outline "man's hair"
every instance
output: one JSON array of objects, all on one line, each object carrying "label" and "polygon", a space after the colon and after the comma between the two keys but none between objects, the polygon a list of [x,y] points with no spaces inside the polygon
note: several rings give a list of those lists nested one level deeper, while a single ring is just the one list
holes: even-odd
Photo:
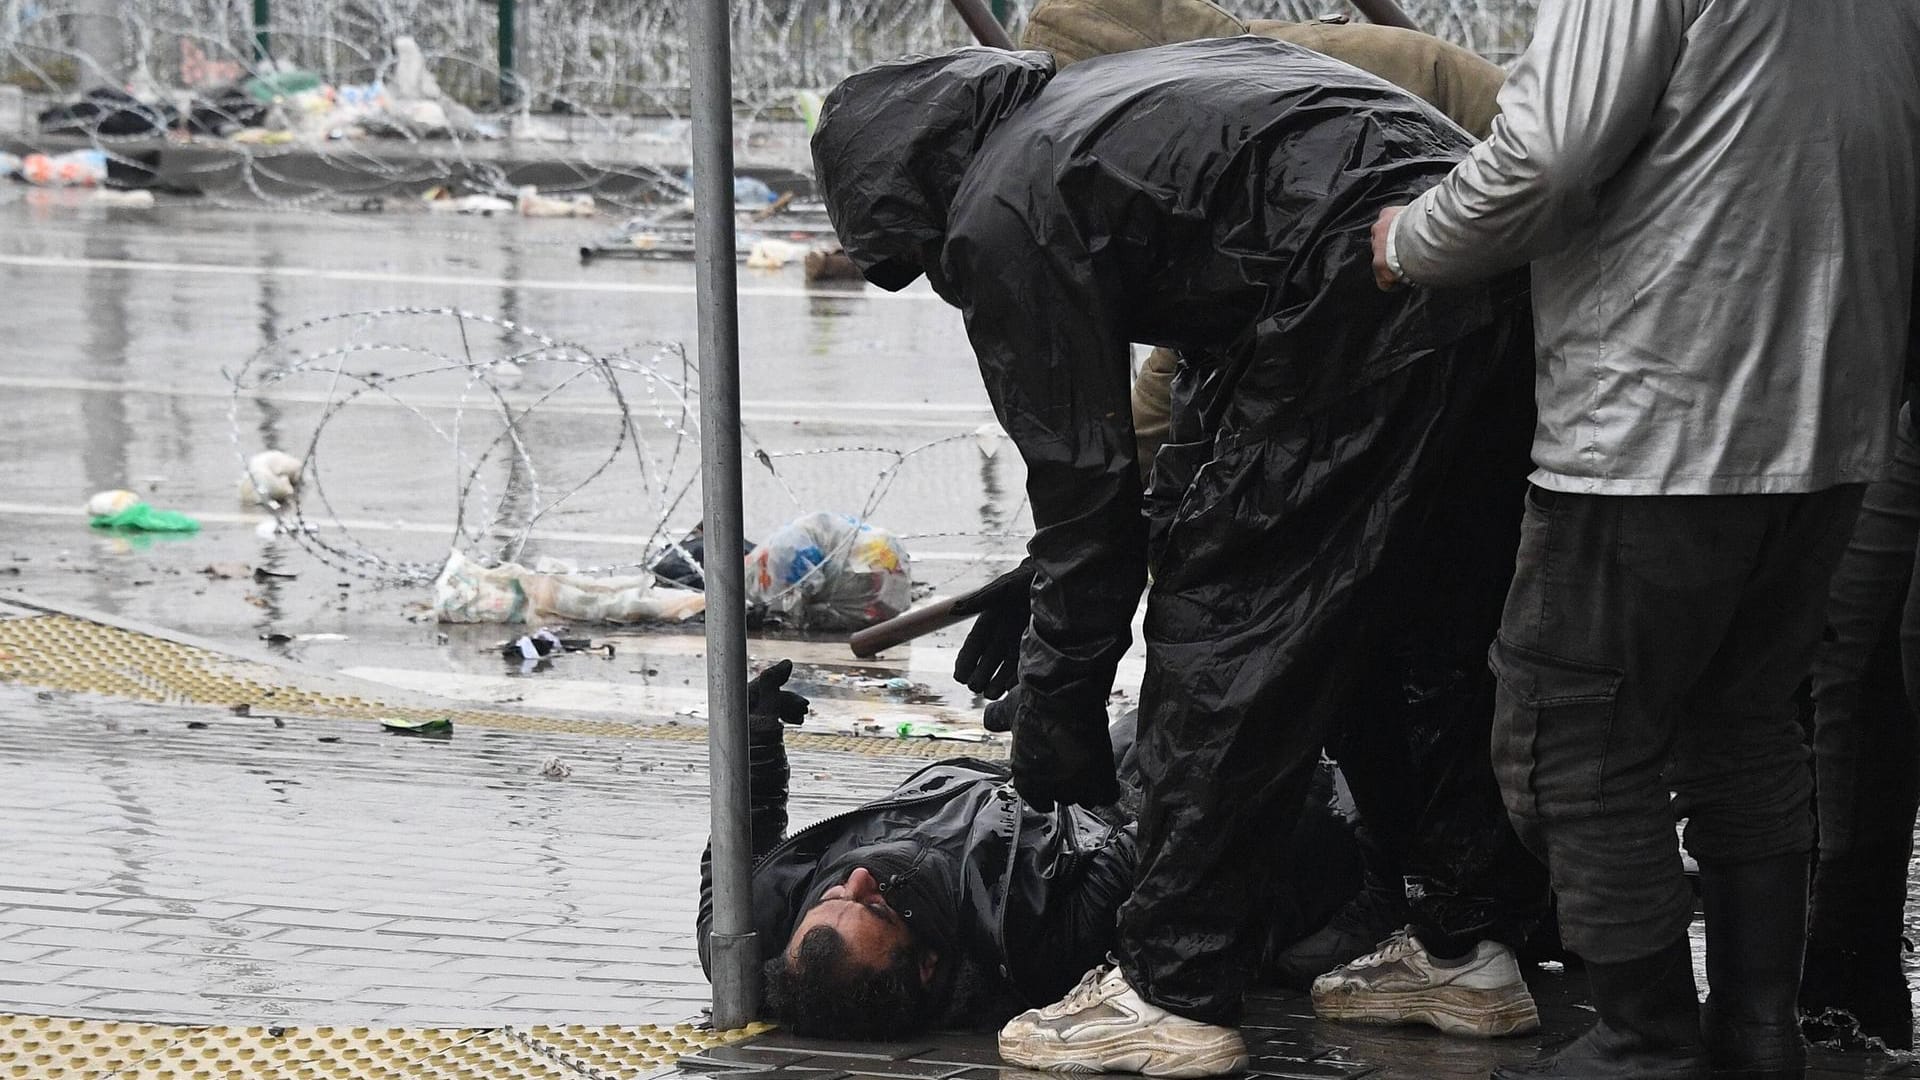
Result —
[{"label": "man's hair", "polygon": [[910,1035],[928,1024],[930,995],[921,978],[921,949],[909,944],[893,951],[885,968],[876,973],[850,961],[844,942],[836,930],[821,925],[806,933],[791,964],[784,952],[763,966],[765,1003],[772,1016],[801,1036],[886,1041]]}]

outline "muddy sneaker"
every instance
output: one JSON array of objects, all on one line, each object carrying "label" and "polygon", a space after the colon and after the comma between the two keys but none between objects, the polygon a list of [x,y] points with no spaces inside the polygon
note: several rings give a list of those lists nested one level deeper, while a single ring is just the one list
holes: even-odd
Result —
[{"label": "muddy sneaker", "polygon": [[1268,941],[1268,955],[1263,962],[1263,975],[1280,985],[1303,991],[1308,990],[1316,978],[1373,950],[1377,944],[1407,922],[1408,914],[1403,896],[1370,875],[1365,885],[1329,919],[1326,925],[1304,939],[1275,948],[1276,942]]},{"label": "muddy sneaker", "polygon": [[1374,951],[1316,979],[1310,992],[1315,1012],[1322,1019],[1391,1024],[1426,1024],[1449,1034],[1492,1037],[1532,1032],[1539,1028],[1538,1010],[1523,980],[1513,953],[1504,945],[1485,940],[1461,960],[1444,964],[1435,961],[1410,930],[1397,931]]},{"label": "muddy sneaker", "polygon": [[1247,1050],[1238,1030],[1199,1022],[1159,1009],[1135,992],[1117,966],[1104,965],[1091,971],[1059,1002],[1020,1014],[1000,1029],[998,1043],[1001,1056],[1009,1064],[1033,1069],[1073,1073],[1130,1072],[1159,1077],[1188,1078],[1220,1076],[1244,1071],[1248,1063]]}]

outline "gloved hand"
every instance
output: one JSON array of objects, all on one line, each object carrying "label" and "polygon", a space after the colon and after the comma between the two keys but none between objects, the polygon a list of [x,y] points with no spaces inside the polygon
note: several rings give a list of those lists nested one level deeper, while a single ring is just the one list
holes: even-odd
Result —
[{"label": "gloved hand", "polygon": [[954,602],[953,613],[960,615],[978,615],[956,658],[954,678],[981,696],[996,700],[1018,683],[1020,643],[1030,621],[1030,594],[1036,571],[1031,558],[977,591]]},{"label": "gloved hand", "polygon": [[1119,799],[1119,790],[1104,709],[1083,716],[1062,714],[1043,707],[1018,687],[1004,699],[988,705],[985,725],[990,730],[1013,730],[1010,762],[1015,790],[1028,805],[1040,811],[1051,811],[1056,803],[1095,806],[1111,805]]},{"label": "gloved hand", "polygon": [[800,725],[810,706],[810,701],[799,693],[783,689],[792,672],[792,660],[783,659],[758,674],[748,683],[748,704],[749,742],[753,744],[781,743],[783,739],[783,725]]}]

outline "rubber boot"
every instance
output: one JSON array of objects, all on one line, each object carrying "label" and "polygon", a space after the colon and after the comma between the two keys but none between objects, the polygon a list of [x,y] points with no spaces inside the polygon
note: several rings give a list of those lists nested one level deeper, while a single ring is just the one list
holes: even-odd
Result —
[{"label": "rubber boot", "polygon": [[1706,1080],[1710,1074],[1709,1061],[1701,1039],[1699,1011],[1688,943],[1683,936],[1652,956],[1623,963],[1587,963],[1592,1005],[1600,1016],[1597,1023],[1583,1035],[1549,1057],[1527,1064],[1494,1070],[1492,1080]]},{"label": "rubber boot", "polygon": [[1902,965],[1904,915],[1911,834],[1877,849],[1859,850],[1821,860],[1814,882],[1811,921],[1800,1001],[1803,1034],[1811,1041],[1858,1045],[1860,1035],[1875,1037],[1893,1051],[1913,1049],[1913,1017],[1910,991]]},{"label": "rubber boot", "polygon": [[1709,996],[1701,1011],[1702,1028],[1716,1080],[1798,1080],[1806,1074],[1807,1049],[1799,1027],[1797,1004],[1806,935],[1808,858],[1803,853],[1732,864],[1701,861],[1701,887],[1706,929]]}]

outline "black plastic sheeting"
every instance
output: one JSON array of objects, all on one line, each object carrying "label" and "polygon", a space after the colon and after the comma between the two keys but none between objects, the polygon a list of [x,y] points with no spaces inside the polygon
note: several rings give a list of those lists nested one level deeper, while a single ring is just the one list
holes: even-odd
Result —
[{"label": "black plastic sheeting", "polygon": [[[1056,76],[1046,55],[975,49],[881,66],[848,79],[827,98],[813,143],[817,180],[848,255],[876,285],[899,289],[921,274],[962,312],[997,416],[1027,462],[1037,571],[1014,720],[1016,783],[1042,800],[1096,789],[1107,699],[1152,557],[1140,755],[1146,786],[1139,883],[1122,914],[1121,959],[1135,987],[1158,1005],[1204,1020],[1228,1023],[1237,1015],[1253,880],[1295,818],[1315,758],[1368,685],[1408,688],[1393,701],[1432,716],[1428,671],[1463,672],[1458,693],[1480,695],[1528,464],[1531,359],[1524,280],[1516,274],[1483,289],[1377,291],[1372,282],[1369,231],[1381,207],[1403,204],[1446,174],[1471,140],[1435,110],[1366,73],[1284,42],[1235,37],[1089,59]],[[1172,436],[1142,493],[1129,412],[1129,341],[1179,349]],[[1436,557],[1436,508],[1457,503],[1494,505],[1507,564],[1460,575]],[[1506,829],[1488,771],[1478,770],[1447,809],[1490,835]],[[1394,628],[1414,606],[1436,632],[1411,642]],[[1486,711],[1470,709],[1455,736],[1484,746]],[[1406,738],[1430,739],[1410,717]]]}]

